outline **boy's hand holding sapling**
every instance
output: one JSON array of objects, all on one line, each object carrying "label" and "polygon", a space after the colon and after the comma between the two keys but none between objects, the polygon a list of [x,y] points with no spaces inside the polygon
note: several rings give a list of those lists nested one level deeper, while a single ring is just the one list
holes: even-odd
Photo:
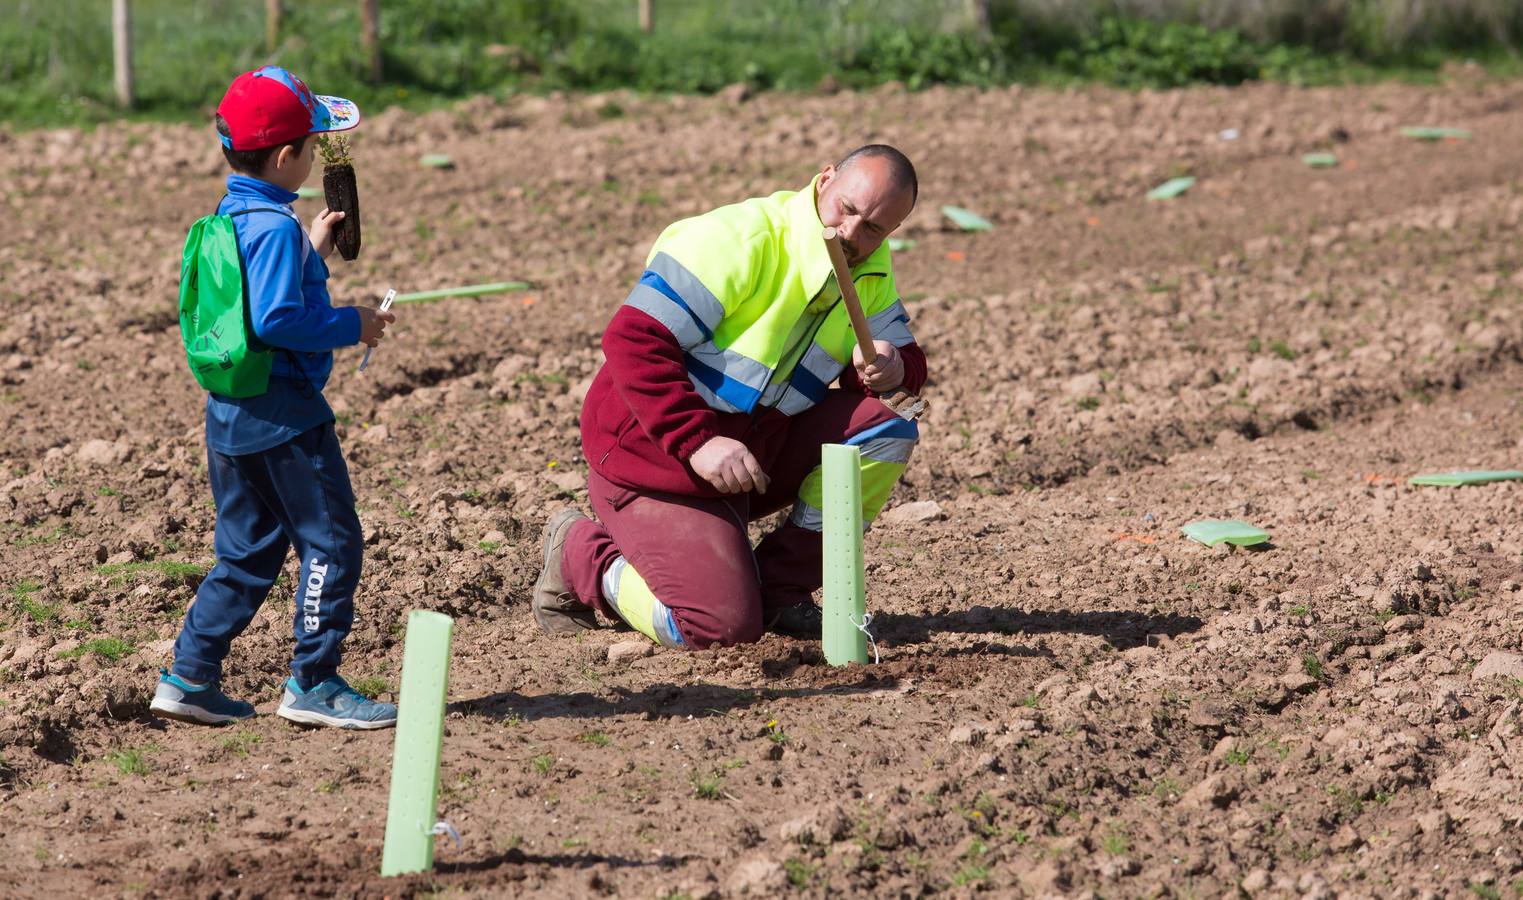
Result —
[{"label": "boy's hand holding sapling", "polygon": [[312,244],[317,253],[326,260],[331,254],[335,248],[335,231],[345,217],[345,212],[326,209],[314,217],[308,230],[309,236]]}]

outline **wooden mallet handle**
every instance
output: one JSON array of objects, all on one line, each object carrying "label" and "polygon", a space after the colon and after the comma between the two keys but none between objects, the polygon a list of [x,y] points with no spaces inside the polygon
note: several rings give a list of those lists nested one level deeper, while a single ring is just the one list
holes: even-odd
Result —
[{"label": "wooden mallet handle", "polygon": [[838,285],[862,354],[865,364],[874,364],[877,355],[870,327],[855,289],[850,270],[836,230],[832,227],[826,227],[823,235],[837,279]]}]

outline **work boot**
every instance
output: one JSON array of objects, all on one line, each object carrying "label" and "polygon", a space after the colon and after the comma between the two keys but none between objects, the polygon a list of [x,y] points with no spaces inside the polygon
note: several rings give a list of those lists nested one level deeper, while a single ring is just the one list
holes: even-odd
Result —
[{"label": "work boot", "polygon": [[543,567],[533,592],[532,607],[536,621],[546,633],[571,633],[597,628],[596,613],[594,609],[578,600],[562,574],[562,562],[565,541],[573,525],[588,518],[576,509],[565,509],[553,516],[545,526],[543,546]]},{"label": "work boot", "polygon": [[800,603],[775,609],[767,612],[767,630],[774,633],[798,639],[820,641],[822,637],[822,609],[811,600],[806,599]]}]

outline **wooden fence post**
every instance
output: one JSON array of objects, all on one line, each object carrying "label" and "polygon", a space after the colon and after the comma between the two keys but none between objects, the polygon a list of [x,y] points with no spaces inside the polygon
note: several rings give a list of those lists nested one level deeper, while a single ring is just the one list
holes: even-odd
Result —
[{"label": "wooden fence post", "polygon": [[379,38],[379,0],[360,0],[361,30],[362,45],[367,56],[368,78],[372,84],[380,83],[383,76],[381,50]]},{"label": "wooden fence post", "polygon": [[974,34],[981,40],[988,40],[992,38],[992,31],[988,0],[969,0],[969,13]]},{"label": "wooden fence post", "polygon": [[134,90],[132,58],[130,0],[113,0],[112,13],[114,78],[116,99],[119,106],[124,109],[132,108],[134,101]]},{"label": "wooden fence post", "polygon": [[643,32],[649,34],[653,32],[655,12],[654,8],[655,0],[639,0],[638,6],[639,18],[639,26]]},{"label": "wooden fence post", "polygon": [[266,12],[266,42],[267,52],[274,53],[278,45],[281,30],[282,8],[282,0],[266,0],[265,4]]}]

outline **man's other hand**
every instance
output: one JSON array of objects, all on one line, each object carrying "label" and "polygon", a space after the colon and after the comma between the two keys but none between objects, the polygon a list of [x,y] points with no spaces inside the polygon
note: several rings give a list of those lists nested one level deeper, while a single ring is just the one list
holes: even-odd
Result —
[{"label": "man's other hand", "polygon": [[729,494],[754,491],[765,494],[770,480],[754,456],[744,444],[731,438],[716,436],[704,443],[689,459],[689,464],[696,473],[722,493]]}]

